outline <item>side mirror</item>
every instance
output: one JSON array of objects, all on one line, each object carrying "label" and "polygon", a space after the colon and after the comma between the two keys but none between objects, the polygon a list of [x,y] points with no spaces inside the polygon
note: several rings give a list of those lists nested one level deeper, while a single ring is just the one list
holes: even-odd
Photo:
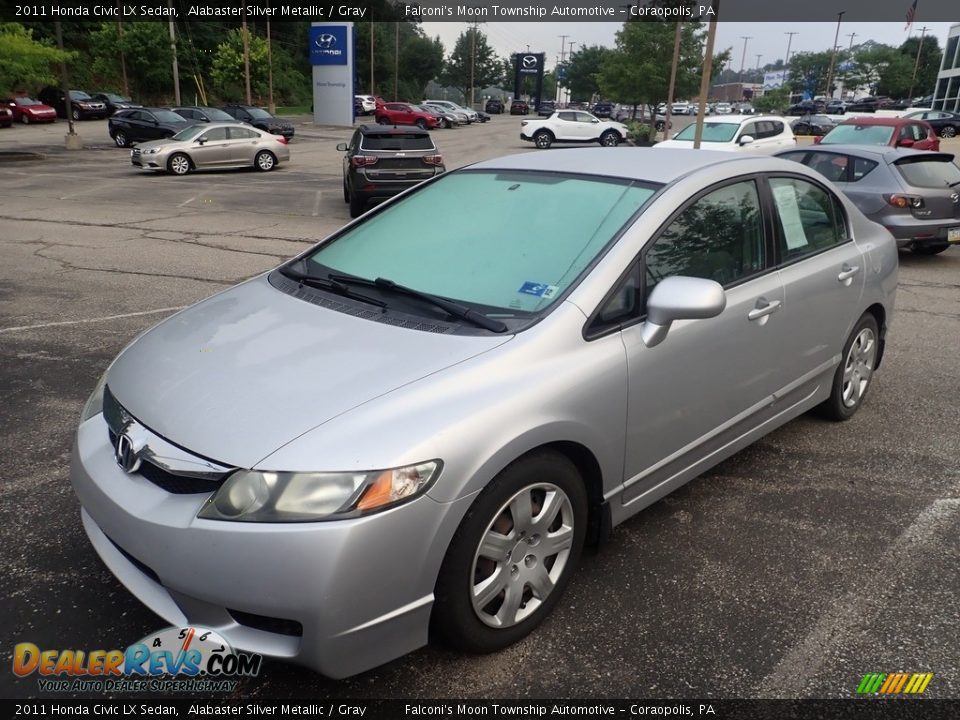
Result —
[{"label": "side mirror", "polygon": [[647,318],[641,330],[641,338],[647,348],[651,348],[661,343],[665,338],[673,321],[685,319],[703,319],[717,316],[725,309],[726,301],[725,292],[719,283],[708,279],[680,276],[671,276],[661,281],[654,288],[647,302]]},{"label": "side mirror", "polygon": [[814,139],[814,144],[820,144],[823,138],[823,136],[815,136]]},{"label": "side mirror", "polygon": [[151,124],[155,125],[155,126],[159,124],[159,122],[155,119],[150,120]]},{"label": "side mirror", "polygon": [[347,143],[340,143],[336,145],[336,150],[341,152],[345,152],[349,149]]},{"label": "side mirror", "polygon": [[750,135],[742,135],[739,140],[739,145],[743,146],[744,145],[754,142],[754,137]]},{"label": "side mirror", "polygon": [[594,118],[591,122],[595,124],[598,124],[600,122],[599,119]]},{"label": "side mirror", "polygon": [[905,138],[898,141],[896,146],[905,147],[911,147],[914,145],[915,141],[909,138]]},{"label": "side mirror", "polygon": [[207,142],[206,138],[202,137],[201,137],[197,139],[196,143],[202,146]]}]

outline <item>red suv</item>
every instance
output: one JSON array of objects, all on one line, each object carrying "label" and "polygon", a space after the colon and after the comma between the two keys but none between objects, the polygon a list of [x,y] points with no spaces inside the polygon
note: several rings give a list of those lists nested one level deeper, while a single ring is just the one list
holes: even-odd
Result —
[{"label": "red suv", "polygon": [[927,122],[911,119],[890,117],[858,117],[848,119],[836,126],[823,136],[813,140],[818,144],[883,145],[933,151],[939,151],[939,140],[935,132]]},{"label": "red suv", "polygon": [[375,118],[378,124],[385,125],[414,125],[423,130],[434,128],[439,124],[439,119],[434,115],[425,111],[418,106],[402,103],[391,103],[384,103],[382,108],[378,107],[375,113]]}]

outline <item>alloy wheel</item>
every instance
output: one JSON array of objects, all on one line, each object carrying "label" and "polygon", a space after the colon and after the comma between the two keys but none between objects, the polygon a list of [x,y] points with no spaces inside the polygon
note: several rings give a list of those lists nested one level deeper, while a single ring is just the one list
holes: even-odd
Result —
[{"label": "alloy wheel", "polygon": [[845,406],[849,408],[855,407],[861,401],[868,387],[874,366],[877,348],[876,337],[872,328],[866,327],[859,333],[848,351],[844,366],[842,392],[842,399]]}]

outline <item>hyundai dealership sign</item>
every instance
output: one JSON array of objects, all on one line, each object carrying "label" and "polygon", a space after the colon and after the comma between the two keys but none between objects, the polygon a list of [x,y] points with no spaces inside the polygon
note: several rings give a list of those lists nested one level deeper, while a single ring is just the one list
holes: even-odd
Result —
[{"label": "hyundai dealership sign", "polygon": [[342,25],[319,25],[310,27],[309,37],[310,61],[312,65],[343,65],[348,64],[347,26]]}]

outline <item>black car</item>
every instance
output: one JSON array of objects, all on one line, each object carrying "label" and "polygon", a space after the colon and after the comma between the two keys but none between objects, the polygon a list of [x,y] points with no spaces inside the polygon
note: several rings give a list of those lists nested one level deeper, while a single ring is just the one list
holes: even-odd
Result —
[{"label": "black car", "polygon": [[[84,91],[70,90],[71,113],[74,120],[89,119],[100,119],[108,117],[110,114],[105,103],[94,99]],[[62,90],[55,87],[45,87],[36,97],[43,103],[56,109],[58,117],[67,118],[66,98]]]},{"label": "black car", "polygon": [[294,137],[295,129],[291,122],[278,118],[261,108],[253,106],[235,104],[231,104],[222,107],[221,109],[235,119],[249,124],[266,132],[282,136],[289,140]]},{"label": "black car", "polygon": [[476,111],[478,116],[477,121],[481,123],[487,122],[491,119],[491,115],[486,112],[482,111]]},{"label": "black car", "polygon": [[905,117],[912,119],[918,119],[927,122],[941,138],[952,138],[957,136],[960,131],[960,113],[940,110],[927,110],[911,113]]},{"label": "black car", "polygon": [[361,125],[356,129],[348,143],[337,144],[337,150],[345,153],[343,159],[343,197],[350,207],[350,216],[356,218],[362,214],[368,201],[375,198],[388,198],[445,171],[442,157],[437,149],[429,132],[416,127],[368,125]]},{"label": "black car", "polygon": [[848,103],[847,104],[846,110],[856,112],[875,112],[879,108],[884,106],[880,103],[882,99],[870,96],[860,98]]},{"label": "black car", "polygon": [[804,115],[790,124],[795,135],[805,135],[822,136],[831,130],[837,123],[825,115],[817,114]]},{"label": "black car", "polygon": [[516,99],[511,102],[510,109],[510,115],[527,115],[529,112],[529,106],[527,102],[517,99]]},{"label": "black car", "polygon": [[609,118],[612,116],[614,109],[613,103],[601,101],[596,103],[593,107],[592,114],[599,118]]},{"label": "black car", "polygon": [[822,101],[804,100],[789,107],[785,114],[789,116],[801,116],[810,114],[823,113],[825,105]]},{"label": "black car", "polygon": [[172,107],[173,112],[194,123],[225,122],[234,122],[235,118],[219,108],[202,106]]},{"label": "black car", "polygon": [[504,104],[501,100],[497,99],[489,99],[485,105],[485,112],[489,114],[502,114],[504,111]]},{"label": "black car", "polygon": [[546,100],[540,102],[537,106],[537,115],[546,117],[552,115],[556,110],[556,106],[554,101]]},{"label": "black car", "polygon": [[137,109],[121,110],[111,116],[108,122],[108,131],[115,144],[119,147],[126,147],[133,143],[155,140],[172,136],[195,123],[166,108],[135,108]]},{"label": "black car", "polygon": [[93,94],[91,99],[102,102],[106,105],[108,113],[111,115],[119,110],[137,108],[143,107],[138,103],[134,103],[131,98],[112,93],[102,91]]}]

